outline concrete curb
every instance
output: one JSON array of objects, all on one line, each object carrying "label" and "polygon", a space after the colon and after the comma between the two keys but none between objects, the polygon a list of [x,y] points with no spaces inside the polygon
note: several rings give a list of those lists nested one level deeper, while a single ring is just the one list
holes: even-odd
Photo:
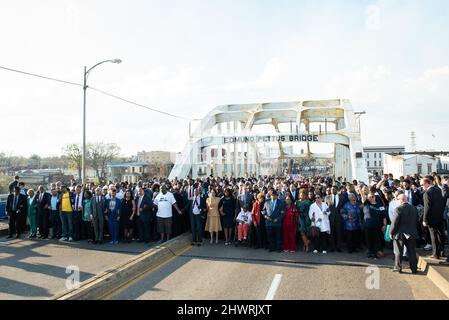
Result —
[{"label": "concrete curb", "polygon": [[419,258],[418,264],[418,268],[422,270],[431,281],[442,291],[444,295],[449,298],[449,281],[444,277],[441,274],[433,265],[434,264],[429,263],[426,258],[425,258],[421,256]]},{"label": "concrete curb", "polygon": [[1,220],[0,221],[0,237],[7,236],[9,234],[9,230],[8,219],[3,219]]},{"label": "concrete curb", "polygon": [[50,300],[99,300],[107,296],[118,289],[152,269],[157,267],[168,260],[174,257],[190,246],[191,237],[190,234],[184,234],[169,241],[163,245],[151,249],[135,257],[120,265],[110,269],[83,282],[78,289],[67,290],[53,296]]}]

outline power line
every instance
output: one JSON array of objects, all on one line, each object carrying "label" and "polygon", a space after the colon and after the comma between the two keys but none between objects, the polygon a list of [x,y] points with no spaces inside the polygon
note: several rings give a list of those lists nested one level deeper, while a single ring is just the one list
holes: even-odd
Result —
[{"label": "power line", "polygon": [[54,78],[46,76],[35,74],[23,71],[5,67],[1,66],[0,65],[0,69],[2,69],[13,72],[31,76],[44,79],[58,82],[62,83],[76,86],[83,87],[83,85],[81,84],[68,81]]},{"label": "power line", "polygon": [[114,98],[133,105],[150,110],[154,112],[160,113],[165,115],[183,120],[185,120],[190,121],[191,119],[185,117],[179,116],[163,111],[150,107],[140,104],[124,98],[115,95],[104,91],[102,90],[91,87],[89,87],[89,89]]},{"label": "power line", "polygon": [[[91,87],[87,87],[92,90],[111,97],[133,105],[155,112],[179,119],[190,121],[191,119],[186,118],[181,116],[179,116],[163,111],[150,107],[132,101],[98,89]],[[0,66],[0,70],[1,69],[17,73],[35,77],[48,80],[80,87],[83,87],[83,85],[78,83],[73,82],[59,79],[47,76],[40,75],[28,72],[23,71],[2,66]]]}]

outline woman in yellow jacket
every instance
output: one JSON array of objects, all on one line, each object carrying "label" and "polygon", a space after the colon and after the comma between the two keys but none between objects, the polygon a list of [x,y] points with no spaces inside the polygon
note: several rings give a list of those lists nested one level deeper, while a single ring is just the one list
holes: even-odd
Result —
[{"label": "woman in yellow jacket", "polygon": [[219,208],[220,198],[217,197],[217,192],[213,189],[212,189],[209,197],[206,201],[207,208],[208,212],[205,230],[209,232],[211,236],[210,244],[214,243],[213,242],[213,238],[214,232],[216,235],[216,243],[218,243],[218,232],[222,231],[222,228],[220,219]]}]

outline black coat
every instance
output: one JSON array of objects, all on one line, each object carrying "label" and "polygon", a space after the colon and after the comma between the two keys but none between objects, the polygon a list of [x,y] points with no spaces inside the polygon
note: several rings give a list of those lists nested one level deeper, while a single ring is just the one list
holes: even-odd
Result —
[{"label": "black coat", "polygon": [[37,212],[40,214],[45,213],[49,213],[49,212],[51,208],[51,196],[49,193],[45,192],[43,194],[42,200],[43,201],[39,202],[40,195],[40,191],[36,193]]},{"label": "black coat", "polygon": [[15,194],[10,194],[7,199],[6,210],[7,214],[10,216],[16,213],[19,214],[27,214],[27,196],[23,195],[24,194],[19,194],[17,203],[16,212],[13,212],[13,205]]},{"label": "black coat", "polygon": [[445,200],[443,197],[441,189],[435,186],[431,186],[423,195],[424,209],[424,221],[431,227],[437,228],[441,226],[443,222],[443,213],[446,205]]},{"label": "black coat", "polygon": [[402,234],[406,234],[410,235],[411,239],[415,240],[419,238],[418,229],[419,217],[417,209],[412,205],[407,203],[402,205],[401,205],[395,209],[391,225],[390,233],[395,240],[400,239]]}]

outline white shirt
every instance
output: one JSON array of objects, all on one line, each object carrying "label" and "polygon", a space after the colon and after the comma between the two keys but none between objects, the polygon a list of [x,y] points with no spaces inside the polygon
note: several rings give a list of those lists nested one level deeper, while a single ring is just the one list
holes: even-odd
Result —
[{"label": "white shirt", "polygon": [[121,189],[116,195],[116,199],[117,198],[120,200],[124,199],[125,194],[124,193]]},{"label": "white shirt", "polygon": [[389,204],[388,210],[388,214],[391,222],[392,221],[393,221],[394,210],[399,206],[400,206],[400,201],[398,200],[392,200]]},{"label": "white shirt", "polygon": [[[199,215],[201,213],[200,208],[201,198],[199,195],[195,198],[196,197],[193,197],[192,202],[193,202],[193,206],[192,213],[195,215]],[[195,202],[196,199],[196,204]]]},{"label": "white shirt", "polygon": [[176,202],[175,198],[171,192],[168,192],[164,195],[161,191],[156,197],[154,200],[155,205],[159,206],[158,207],[157,215],[155,216],[162,218],[168,218],[172,217],[172,207]]},{"label": "white shirt", "polygon": [[335,204],[335,207],[338,207],[339,202],[339,198],[338,194],[336,195],[332,194],[332,203]]},{"label": "white shirt", "polygon": [[238,214],[237,219],[238,222],[243,222],[248,225],[251,224],[251,212],[249,211],[244,212],[243,210]]},{"label": "white shirt", "polygon": [[[310,207],[309,212],[309,216],[311,220],[314,216],[315,218],[315,222],[311,224],[318,227],[319,227],[321,232],[326,232],[330,233],[330,229],[329,212],[325,214],[328,208],[327,204],[323,202],[322,201],[321,208],[315,203],[313,203]],[[318,220],[321,219],[320,223]]]},{"label": "white shirt", "polygon": [[82,209],[82,193],[79,194],[76,194],[75,205],[75,211],[79,211],[80,206]]}]

